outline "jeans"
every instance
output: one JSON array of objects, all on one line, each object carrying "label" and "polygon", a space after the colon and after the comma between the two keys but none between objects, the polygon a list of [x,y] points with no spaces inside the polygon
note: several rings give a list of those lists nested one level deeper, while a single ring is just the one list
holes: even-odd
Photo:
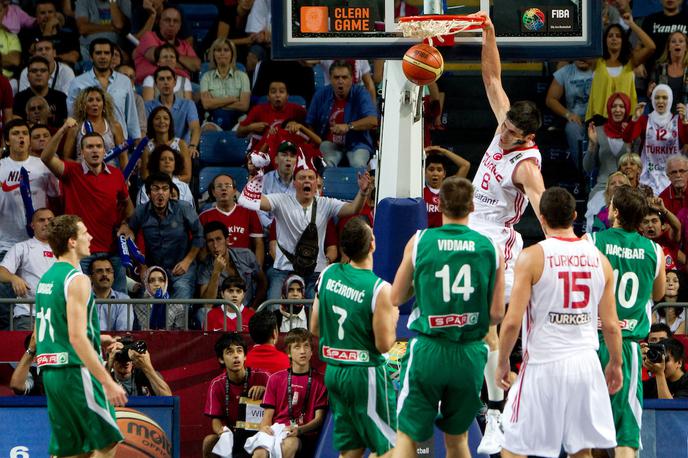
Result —
[{"label": "jeans", "polygon": [[[196,278],[196,264],[194,261],[190,266],[187,272],[181,275],[173,275],[168,272],[170,280],[169,289],[170,287],[170,297],[180,299],[190,299],[194,297],[195,284]],[[167,304],[167,329],[185,329],[187,324],[186,321],[186,312],[189,307],[189,304]]]},{"label": "jeans", "polygon": [[[0,304],[0,330],[8,330],[11,316],[10,311],[10,304]],[[16,296],[12,288],[11,283],[6,283],[2,282],[0,285],[0,298],[15,298]],[[0,262],[3,260],[6,254],[6,250],[0,253]]]},{"label": "jeans", "polygon": [[[267,299],[282,299],[282,289],[284,281],[286,280],[288,276],[293,274],[293,271],[289,271],[270,268],[267,273],[269,284],[269,288],[267,294]],[[321,272],[315,272],[306,279],[306,285],[305,298],[311,299],[315,297],[315,285]],[[276,304],[268,307],[271,310],[276,310],[280,307]]]},{"label": "jeans", "polygon": [[567,122],[565,128],[565,132],[569,149],[573,160],[577,167],[580,167],[580,161],[582,157],[581,143],[587,136],[585,125],[581,126],[574,122]]},{"label": "jeans", "polygon": [[96,259],[100,259],[105,258],[109,259],[113,267],[114,273],[114,280],[112,288],[117,291],[123,293],[127,293],[126,273],[124,268],[121,263],[119,256],[110,255],[109,253],[102,252],[93,253],[80,261],[81,268],[83,273],[90,275],[89,269],[92,262]]},{"label": "jeans", "polygon": [[[330,141],[323,141],[320,146],[320,150],[323,154],[323,158],[329,168],[338,166],[342,159],[344,152],[340,150],[340,146]],[[370,152],[362,148],[357,149],[346,152],[350,167],[359,168],[367,168],[368,162],[370,158]]]}]

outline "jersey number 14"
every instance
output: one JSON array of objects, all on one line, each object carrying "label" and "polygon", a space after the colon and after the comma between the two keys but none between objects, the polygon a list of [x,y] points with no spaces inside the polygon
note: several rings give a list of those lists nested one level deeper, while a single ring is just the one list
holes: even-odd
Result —
[{"label": "jersey number 14", "polygon": [[444,302],[450,302],[452,294],[462,296],[463,301],[467,301],[470,300],[470,296],[475,290],[471,283],[471,266],[467,264],[462,265],[452,283],[449,265],[445,264],[440,270],[435,272],[435,278],[440,278],[442,281],[442,296]]}]

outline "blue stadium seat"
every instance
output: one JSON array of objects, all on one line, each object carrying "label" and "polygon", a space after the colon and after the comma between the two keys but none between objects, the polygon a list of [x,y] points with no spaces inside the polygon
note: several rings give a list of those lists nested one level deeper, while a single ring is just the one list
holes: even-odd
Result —
[{"label": "blue stadium seat", "polygon": [[201,195],[208,190],[208,186],[215,176],[221,173],[227,174],[233,177],[236,182],[238,192],[242,192],[241,191],[248,181],[248,170],[242,167],[203,167],[199,173],[199,195]]},{"label": "blue stadium seat", "polygon": [[219,13],[217,7],[213,4],[209,4],[200,3],[198,4],[176,4],[177,8],[181,11],[183,17],[191,26],[194,42],[199,43],[203,41],[209,31],[215,24],[216,19]]},{"label": "blue stadium seat", "polygon": [[345,200],[353,200],[358,191],[357,173],[359,172],[359,169],[348,167],[327,167],[324,172],[324,187],[323,192],[325,196]]},{"label": "blue stadium seat", "polygon": [[228,131],[216,132],[211,131],[202,133],[200,141],[200,162],[202,167],[210,165],[233,166],[242,166],[245,161],[246,150],[248,144],[247,139],[237,137],[236,133],[232,131]]},{"label": "blue stadium seat", "polygon": [[[291,95],[287,98],[289,102],[297,104],[305,108],[307,107],[307,106],[305,98],[299,95]],[[266,103],[269,101],[268,100],[267,96],[260,96],[257,101],[256,104]]]}]

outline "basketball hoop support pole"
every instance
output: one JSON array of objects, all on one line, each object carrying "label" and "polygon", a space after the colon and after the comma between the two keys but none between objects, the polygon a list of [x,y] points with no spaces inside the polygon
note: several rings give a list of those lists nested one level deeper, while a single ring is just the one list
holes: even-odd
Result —
[{"label": "basketball hoop support pole", "polygon": [[377,202],[388,197],[397,198],[422,197],[424,180],[423,125],[421,100],[419,97],[420,87],[408,81],[403,74],[401,60],[386,60],[384,68],[383,99],[384,103],[377,180]]}]

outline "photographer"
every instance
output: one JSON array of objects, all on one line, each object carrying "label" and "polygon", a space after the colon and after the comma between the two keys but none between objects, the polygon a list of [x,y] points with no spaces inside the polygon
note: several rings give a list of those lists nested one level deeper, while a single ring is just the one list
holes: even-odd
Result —
[{"label": "photographer", "polygon": [[160,374],[153,367],[146,345],[144,341],[133,341],[129,338],[124,338],[115,344],[113,350],[108,356],[108,367],[113,378],[117,382],[124,388],[128,396],[172,396],[171,390]]},{"label": "photographer", "polygon": [[683,371],[684,357],[684,349],[682,343],[672,337],[653,344],[640,344],[643,357],[643,366],[651,373],[651,378],[643,384],[644,398],[674,399],[688,397],[688,375]]}]

